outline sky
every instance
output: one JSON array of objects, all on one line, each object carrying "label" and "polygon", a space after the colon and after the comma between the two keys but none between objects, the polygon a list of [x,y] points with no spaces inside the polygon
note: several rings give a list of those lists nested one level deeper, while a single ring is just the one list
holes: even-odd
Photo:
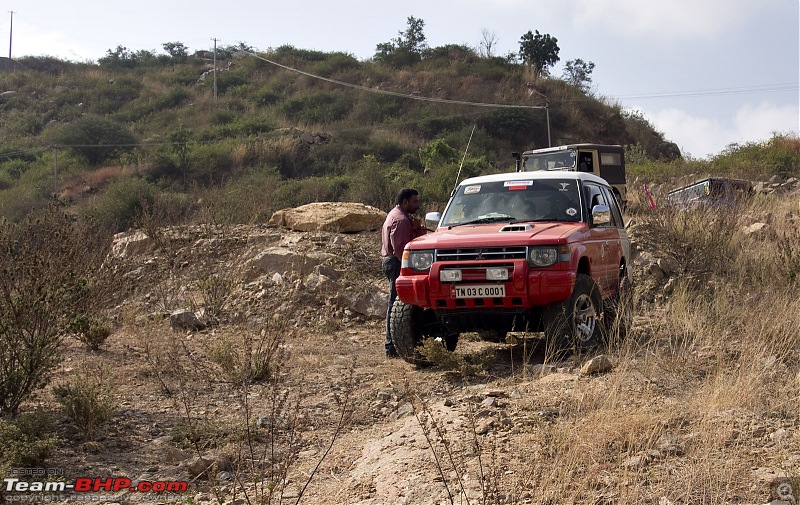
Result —
[{"label": "sky", "polygon": [[285,45],[328,52],[342,51],[365,61],[374,55],[377,44],[390,41],[406,28],[409,15],[422,20],[429,47],[460,43],[477,48],[486,32],[494,38],[497,56],[519,51],[520,36],[535,29],[558,39],[560,61],[551,69],[551,75],[561,77],[566,61],[578,59],[594,63],[592,92],[610,102],[641,113],[686,155],[701,159],[721,153],[730,144],[763,141],[777,133],[796,135],[800,129],[800,0],[407,0],[400,2],[361,0],[278,2],[271,0],[144,0],[130,1],[108,0],[0,0],[0,56],[7,56],[10,42],[12,57],[48,55],[75,61],[95,61],[120,44],[133,51],[144,49],[162,53],[162,43],[180,41],[193,51],[213,48],[214,38],[223,46],[243,42],[261,51]]}]

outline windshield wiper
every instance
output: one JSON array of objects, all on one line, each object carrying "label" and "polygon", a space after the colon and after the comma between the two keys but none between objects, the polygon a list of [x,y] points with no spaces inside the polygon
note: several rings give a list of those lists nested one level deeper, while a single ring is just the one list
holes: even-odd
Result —
[{"label": "windshield wiper", "polygon": [[452,224],[447,227],[450,228],[458,226],[478,224],[483,224],[496,222],[515,221],[516,218],[514,216],[495,214],[496,215],[487,216],[464,222]]}]

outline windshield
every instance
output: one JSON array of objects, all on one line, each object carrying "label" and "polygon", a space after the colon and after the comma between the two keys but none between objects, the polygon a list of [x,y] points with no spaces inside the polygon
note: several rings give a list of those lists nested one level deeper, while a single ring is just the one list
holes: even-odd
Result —
[{"label": "windshield", "polygon": [[572,149],[548,153],[535,154],[524,157],[523,171],[552,170],[570,170],[575,168],[576,152]]},{"label": "windshield", "polygon": [[441,226],[451,226],[500,222],[559,221],[568,222],[577,222],[582,220],[578,187],[578,183],[575,179],[541,180],[521,180],[503,181],[460,186],[444,214]]}]

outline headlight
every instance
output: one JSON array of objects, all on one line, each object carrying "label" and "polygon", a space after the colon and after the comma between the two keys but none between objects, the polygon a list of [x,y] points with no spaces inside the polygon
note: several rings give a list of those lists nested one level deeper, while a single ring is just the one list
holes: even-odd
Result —
[{"label": "headlight", "polygon": [[429,270],[433,262],[433,258],[434,256],[433,251],[427,250],[411,251],[405,250],[403,256],[402,267],[406,268],[410,268],[417,271],[425,271]]},{"label": "headlight", "polygon": [[558,260],[558,251],[556,247],[530,247],[528,260],[530,266],[539,267],[548,267],[554,265]]}]

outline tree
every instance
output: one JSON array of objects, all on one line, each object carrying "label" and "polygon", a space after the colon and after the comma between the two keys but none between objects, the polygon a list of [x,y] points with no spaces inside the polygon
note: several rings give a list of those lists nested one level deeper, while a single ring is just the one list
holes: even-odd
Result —
[{"label": "tree", "polygon": [[521,37],[519,54],[523,62],[532,66],[537,76],[549,74],[548,68],[552,66],[559,61],[558,54],[560,50],[557,44],[557,39],[548,34],[540,34],[536,29],[535,34],[529,31]]},{"label": "tree", "polygon": [[137,64],[137,60],[135,54],[130,51],[126,46],[119,45],[113,50],[108,48],[106,55],[98,60],[98,62],[101,66],[105,66],[113,68],[134,68]]},{"label": "tree", "polygon": [[487,58],[491,58],[494,56],[493,52],[498,43],[499,39],[496,32],[486,29],[482,29],[481,34],[481,42],[480,40],[478,51],[481,57]]},{"label": "tree", "polygon": [[376,48],[375,60],[384,62],[398,67],[411,65],[421,61],[423,53],[427,48],[426,37],[424,33],[424,20],[410,16],[407,19],[407,27],[405,31],[398,32],[399,36],[389,42],[379,43]]},{"label": "tree", "polygon": [[575,59],[566,62],[562,77],[565,81],[579,88],[585,92],[587,92],[592,81],[591,75],[595,65],[593,62],[585,62],[581,59]]},{"label": "tree", "polygon": [[188,48],[181,42],[168,42],[162,44],[164,51],[168,53],[174,63],[183,63],[187,60],[188,54]]}]

